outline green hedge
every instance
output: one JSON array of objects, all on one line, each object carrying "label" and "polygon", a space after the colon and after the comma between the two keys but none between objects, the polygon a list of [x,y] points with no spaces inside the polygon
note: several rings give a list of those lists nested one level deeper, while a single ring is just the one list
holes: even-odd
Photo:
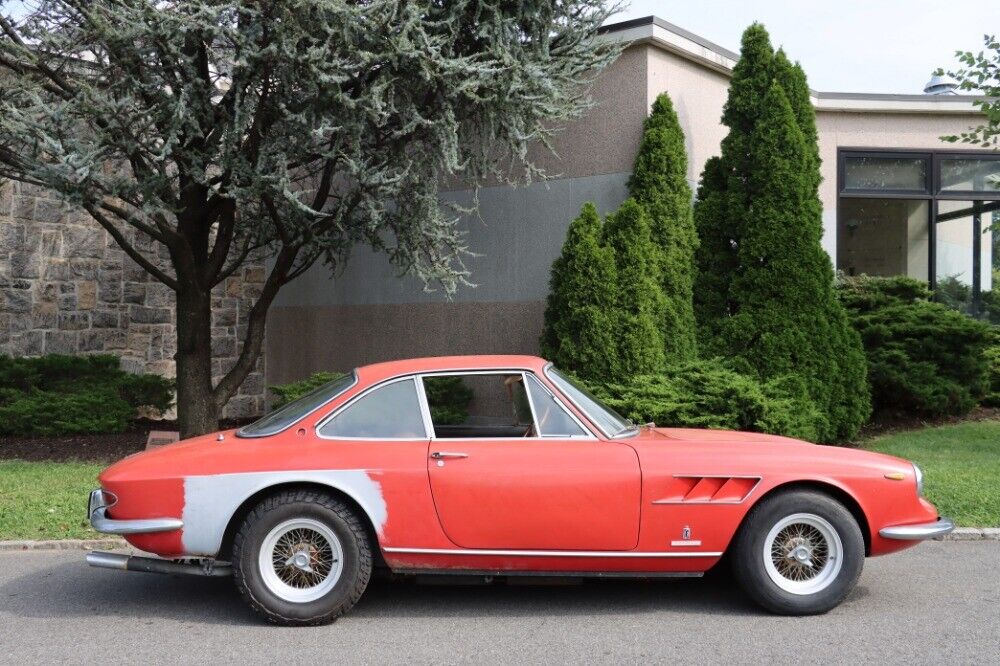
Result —
[{"label": "green hedge", "polygon": [[668,367],[663,374],[637,377],[625,383],[585,382],[591,391],[600,399],[636,423],[654,423],[659,426],[710,428],[751,431],[784,435],[814,441],[825,426],[824,417],[807,395],[806,386],[801,379],[791,376],[764,382],[751,375],[735,371],[719,359],[694,361]]},{"label": "green hedge", "polygon": [[162,415],[173,403],[173,381],[154,375],[132,375],[120,369],[118,357],[108,355],[82,356],[48,355],[34,358],[13,358],[0,355],[0,434],[19,436],[44,436],[124,432],[141,407]]},{"label": "green hedge", "polygon": [[847,308],[854,326],[861,336],[867,354],[874,409],[878,412],[902,412],[913,415],[933,417],[950,414],[963,414],[974,408],[987,394],[989,387],[989,363],[986,353],[992,337],[991,326],[930,300],[931,294],[923,283],[906,277],[880,278],[862,276],[841,279],[839,289],[842,301]]}]

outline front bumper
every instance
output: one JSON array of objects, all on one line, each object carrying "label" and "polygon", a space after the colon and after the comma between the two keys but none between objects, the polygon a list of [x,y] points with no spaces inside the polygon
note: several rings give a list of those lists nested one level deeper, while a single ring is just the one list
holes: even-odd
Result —
[{"label": "front bumper", "polygon": [[[103,533],[123,535],[165,532],[177,530],[183,528],[183,521],[177,518],[161,518],[126,520],[117,520],[106,517],[106,511],[116,503],[117,499],[113,494],[101,489],[97,489],[91,492],[88,505],[89,519],[94,529]],[[106,500],[105,495],[113,498],[110,502]]]},{"label": "front bumper", "polygon": [[885,527],[878,532],[882,538],[900,540],[925,540],[945,535],[953,531],[955,526],[952,520],[948,518],[942,517],[934,522],[924,523]]}]

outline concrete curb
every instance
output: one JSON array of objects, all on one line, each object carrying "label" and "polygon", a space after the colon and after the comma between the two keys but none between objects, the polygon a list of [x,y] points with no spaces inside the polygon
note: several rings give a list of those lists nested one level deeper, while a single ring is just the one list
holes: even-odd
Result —
[{"label": "concrete curb", "polygon": [[953,532],[940,539],[950,541],[979,541],[983,540],[996,541],[1000,541],[1000,528],[976,528],[958,527]]},{"label": "concrete curb", "polygon": [[113,537],[98,539],[30,540],[0,541],[0,552],[32,551],[41,550],[82,550],[115,549],[124,548],[128,546],[124,539]]},{"label": "concrete curb", "polygon": [[[113,537],[89,540],[76,539],[58,540],[38,540],[0,541],[0,552],[32,551],[39,550],[80,550],[119,549],[129,547],[124,539]],[[948,541],[1000,541],[1000,528],[969,528],[959,527],[949,534],[935,540]]]}]

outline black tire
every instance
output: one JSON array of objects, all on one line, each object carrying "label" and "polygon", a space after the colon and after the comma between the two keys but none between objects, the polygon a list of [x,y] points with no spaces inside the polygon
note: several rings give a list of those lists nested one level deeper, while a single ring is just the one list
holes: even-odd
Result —
[{"label": "black tire", "polygon": [[[742,524],[734,541],[732,551],[732,567],[740,587],[757,603],[773,613],[784,615],[809,615],[826,613],[841,603],[854,587],[862,571],[865,555],[864,539],[857,522],[848,509],[832,497],[816,491],[787,491],[768,497],[752,509]],[[840,570],[830,569],[831,577],[825,587],[810,593],[795,593],[782,588],[772,578],[765,561],[764,548],[769,533],[779,522],[794,514],[809,514],[820,518],[833,528],[840,540],[842,552]],[[835,566],[829,560],[825,566]],[[819,576],[826,567],[821,567]]]},{"label": "black tire", "polygon": [[[232,551],[232,564],[234,580],[239,591],[251,608],[270,622],[283,625],[306,626],[329,624],[353,607],[366,589],[372,570],[372,545],[360,517],[345,503],[323,492],[307,490],[279,492],[265,499],[247,515],[234,539]],[[262,576],[259,564],[260,550],[267,535],[277,526],[294,519],[311,519],[323,524],[337,537],[342,551],[342,568],[340,577],[330,590],[315,600],[294,602],[282,598],[270,589]]]}]

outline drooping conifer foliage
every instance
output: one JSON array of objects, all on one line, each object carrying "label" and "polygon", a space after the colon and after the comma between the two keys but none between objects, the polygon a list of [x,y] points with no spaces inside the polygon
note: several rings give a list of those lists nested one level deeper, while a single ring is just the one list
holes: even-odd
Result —
[{"label": "drooping conifer foliage", "polygon": [[722,155],[705,166],[695,215],[702,244],[698,254],[698,280],[696,288],[696,314],[708,348],[714,355],[743,358],[763,379],[796,373],[804,379],[810,396],[825,417],[818,434],[820,441],[837,441],[852,437],[871,411],[861,343],[834,294],[832,263],[820,244],[822,233],[821,207],[818,197],[819,161],[814,118],[804,74],[781,53],[774,54],[764,27],[754,24],[744,34],[741,60],[736,67],[722,121],[730,130],[722,145]]},{"label": "drooping conifer foliage", "polygon": [[684,135],[670,97],[665,93],[658,96],[645,123],[642,140],[629,183],[630,194],[642,207],[649,221],[652,241],[656,247],[660,283],[664,297],[662,325],[665,357],[670,364],[692,360],[697,354],[696,329],[692,300],[692,293],[695,270],[694,253],[698,243],[691,207],[692,193],[686,177],[688,164]]},{"label": "drooping conifer foliage", "polygon": [[[183,437],[217,430],[220,411],[258,362],[268,310],[281,287],[319,262],[337,270],[359,244],[383,251],[395,266],[451,293],[467,276],[462,259],[469,251],[454,210],[440,206],[439,185],[451,179],[517,181],[540,175],[528,147],[548,143],[553,131],[588,108],[588,82],[616,56],[619,46],[596,35],[616,5],[599,0],[483,2],[300,0],[47,0],[29,3],[17,19],[0,7],[0,176],[47,190],[89,214],[136,264],[176,294],[178,423]],[[213,290],[261,255],[271,256],[265,281],[239,328],[241,339],[236,362],[213,375],[211,351]]]}]

